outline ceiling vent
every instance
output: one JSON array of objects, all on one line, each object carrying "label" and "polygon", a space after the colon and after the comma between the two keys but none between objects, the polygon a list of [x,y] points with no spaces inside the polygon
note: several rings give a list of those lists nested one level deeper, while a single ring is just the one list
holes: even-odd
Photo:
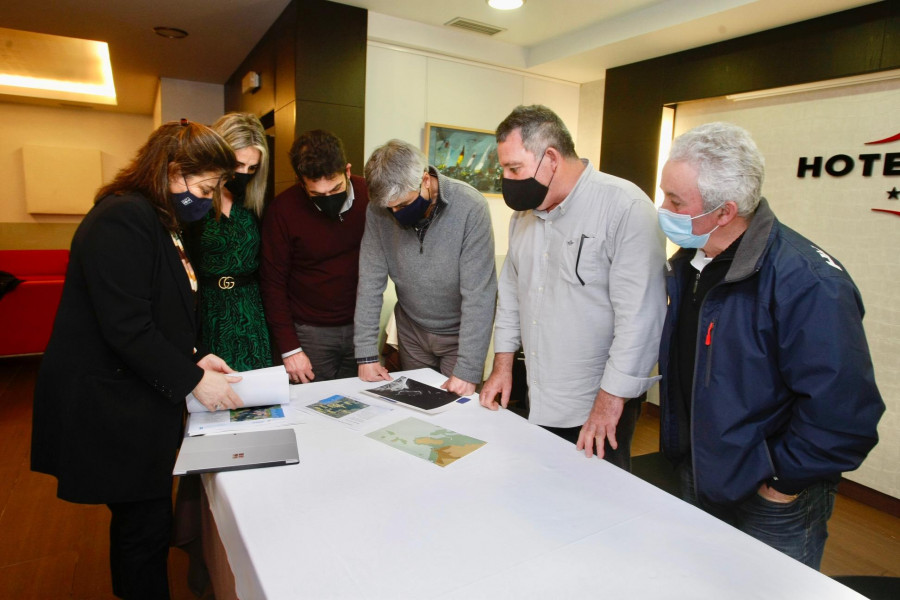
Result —
[{"label": "ceiling vent", "polygon": [[504,28],[494,26],[469,19],[460,17],[457,17],[445,23],[445,25],[462,29],[473,32],[491,36],[505,30]]}]

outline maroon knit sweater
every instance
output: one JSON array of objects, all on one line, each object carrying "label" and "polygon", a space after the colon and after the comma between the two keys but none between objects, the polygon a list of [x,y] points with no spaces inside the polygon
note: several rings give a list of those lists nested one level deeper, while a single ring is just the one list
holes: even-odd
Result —
[{"label": "maroon knit sweater", "polygon": [[359,250],[365,224],[368,193],[364,177],[350,176],[355,198],[350,210],[342,214],[342,221],[331,220],[316,208],[301,185],[295,185],[278,195],[267,208],[261,230],[260,281],[266,316],[281,354],[300,347],[293,323],[321,326],[339,326],[353,323],[358,275]]}]

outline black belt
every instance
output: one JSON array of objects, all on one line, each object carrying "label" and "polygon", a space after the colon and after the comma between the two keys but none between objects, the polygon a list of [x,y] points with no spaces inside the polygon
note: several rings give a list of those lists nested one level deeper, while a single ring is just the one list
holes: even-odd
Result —
[{"label": "black belt", "polygon": [[240,275],[232,276],[225,275],[221,276],[207,276],[199,278],[199,282],[205,286],[212,287],[216,287],[223,290],[227,290],[247,285],[256,282],[256,275]]}]

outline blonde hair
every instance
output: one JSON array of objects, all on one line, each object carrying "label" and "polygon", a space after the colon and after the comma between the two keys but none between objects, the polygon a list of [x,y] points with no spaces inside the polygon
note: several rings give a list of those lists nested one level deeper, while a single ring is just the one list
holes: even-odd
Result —
[{"label": "blonde hair", "polygon": [[[248,147],[256,148],[260,153],[260,160],[256,173],[247,186],[244,206],[261,218],[262,214],[268,177],[269,157],[264,128],[257,116],[251,113],[240,113],[236,112],[226,114],[218,119],[212,126],[235,151]],[[216,208],[217,214],[221,212],[221,208],[218,204]]]}]

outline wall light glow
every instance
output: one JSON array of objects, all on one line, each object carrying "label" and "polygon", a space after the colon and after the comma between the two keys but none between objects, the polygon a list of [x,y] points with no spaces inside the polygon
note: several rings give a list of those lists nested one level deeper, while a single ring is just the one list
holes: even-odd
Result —
[{"label": "wall light glow", "polygon": [[117,101],[108,47],[106,42],[76,39],[0,28],[0,38],[10,57],[9,62],[0,62],[0,94],[76,102],[110,105],[116,105]]}]

